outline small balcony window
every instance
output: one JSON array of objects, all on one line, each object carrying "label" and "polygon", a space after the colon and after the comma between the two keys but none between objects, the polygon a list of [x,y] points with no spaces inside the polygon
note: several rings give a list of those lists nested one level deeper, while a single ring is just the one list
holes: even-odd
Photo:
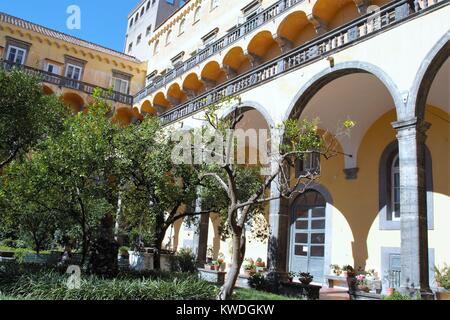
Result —
[{"label": "small balcony window", "polygon": [[7,60],[14,63],[19,64],[24,64],[25,62],[26,51],[23,49],[10,45],[8,48],[7,56]]},{"label": "small balcony window", "polygon": [[113,77],[112,80],[112,87],[114,91],[119,92],[124,94],[128,94],[129,85],[129,81],[122,79]]}]

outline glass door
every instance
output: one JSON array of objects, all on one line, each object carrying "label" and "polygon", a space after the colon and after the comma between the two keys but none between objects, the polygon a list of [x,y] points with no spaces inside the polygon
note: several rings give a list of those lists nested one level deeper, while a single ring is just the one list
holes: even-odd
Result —
[{"label": "glass door", "polygon": [[310,272],[314,277],[314,282],[323,282],[324,276],[325,238],[326,216],[326,204],[322,196],[318,192],[312,191],[301,196],[294,206],[291,229],[291,249],[290,270],[296,272]]}]

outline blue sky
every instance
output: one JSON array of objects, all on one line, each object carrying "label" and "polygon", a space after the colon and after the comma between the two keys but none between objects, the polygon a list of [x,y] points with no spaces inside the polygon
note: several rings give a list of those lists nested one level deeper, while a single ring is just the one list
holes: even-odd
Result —
[{"label": "blue sky", "polygon": [[[129,12],[140,0],[35,0],[0,0],[0,11],[10,14],[53,29],[120,51],[123,51],[127,24],[127,16]],[[66,13],[67,9],[71,5],[77,5],[81,11],[81,30],[71,30],[67,28],[66,22],[70,15]]]}]

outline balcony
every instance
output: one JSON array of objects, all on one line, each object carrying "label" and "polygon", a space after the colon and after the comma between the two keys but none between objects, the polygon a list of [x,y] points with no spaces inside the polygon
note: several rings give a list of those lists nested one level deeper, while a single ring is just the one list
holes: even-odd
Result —
[{"label": "balcony", "polygon": [[[263,64],[200,95],[159,115],[164,125],[178,121],[202,110],[211,104],[216,103],[225,97],[237,95],[274,79],[289,72],[302,68],[306,65],[325,58],[339,51],[343,50],[360,42],[365,41],[398,25],[428,12],[450,4],[449,0],[426,0],[423,6],[419,6],[419,1],[405,0],[397,0],[383,7],[376,18],[368,19],[372,16],[368,14],[346,24],[276,58]],[[154,85],[163,86],[163,82],[173,78],[167,76]],[[136,97],[135,102],[146,95]]]},{"label": "balcony", "polygon": [[42,81],[51,84],[61,87],[72,89],[83,92],[87,94],[92,95],[96,88],[102,89],[102,98],[131,106],[133,103],[133,96],[114,91],[112,92],[108,89],[100,87],[95,85],[72,79],[68,78],[55,74],[50,73],[43,70],[37,69],[24,65],[16,64],[10,61],[0,60],[0,68],[7,70],[18,69],[23,71],[28,74],[36,76],[42,79]]},{"label": "balcony", "polygon": [[236,28],[223,37],[208,45],[186,61],[182,63],[159,79],[149,85],[138,93],[135,97],[135,103],[139,102],[147,96],[155,92],[169,83],[174,79],[184,74],[199,64],[242,38],[256,29],[280,15],[298,4],[302,3],[305,0],[281,0],[264,10]]}]

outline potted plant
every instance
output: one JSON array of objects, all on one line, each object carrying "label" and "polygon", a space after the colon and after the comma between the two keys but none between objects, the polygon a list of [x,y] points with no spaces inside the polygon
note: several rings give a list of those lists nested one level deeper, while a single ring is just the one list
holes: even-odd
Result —
[{"label": "potted plant", "polygon": [[288,276],[288,279],[290,283],[292,283],[294,279],[297,275],[297,273],[295,272],[289,272],[287,276]]},{"label": "potted plant", "polygon": [[343,275],[342,274],[342,270],[340,266],[336,264],[332,265],[330,265],[331,271],[332,271],[334,275],[339,276]]},{"label": "potted plant", "polygon": [[207,264],[209,265],[213,262],[213,258],[214,254],[213,249],[210,245],[207,250]]},{"label": "potted plant", "polygon": [[357,286],[357,288],[359,291],[368,292],[370,291],[368,284],[368,281],[365,274],[360,274],[356,276]]},{"label": "potted plant", "polygon": [[244,269],[245,273],[249,276],[252,276],[256,271],[256,266],[254,260],[251,258],[247,258],[249,259],[245,259]]},{"label": "potted plant", "polygon": [[438,300],[450,300],[450,267],[446,264],[441,268],[435,267],[435,280],[437,285],[436,298]]},{"label": "potted plant", "polygon": [[299,280],[302,284],[307,285],[308,285],[312,282],[314,277],[309,273],[308,273],[303,272],[299,274]]},{"label": "potted plant", "polygon": [[220,269],[220,265],[218,261],[213,261],[211,266],[211,270],[215,271],[219,271]]},{"label": "potted plant", "polygon": [[221,272],[224,272],[226,268],[226,266],[225,262],[223,258],[219,258],[217,261],[219,265],[219,268]]},{"label": "potted plant", "polygon": [[345,265],[344,267],[343,265],[342,271],[345,277],[353,277],[355,274],[354,268],[353,267],[349,265]]},{"label": "potted plant", "polygon": [[266,265],[261,258],[258,258],[256,262],[255,261],[256,270],[257,272],[261,272],[265,271]]},{"label": "potted plant", "polygon": [[388,271],[385,275],[384,278],[384,282],[387,282],[387,287],[385,290],[386,296],[389,297],[396,293],[395,284],[396,282],[395,275],[392,271]]},{"label": "potted plant", "polygon": [[129,257],[129,248],[125,246],[123,246],[119,248],[119,254],[121,258],[128,259]]}]

